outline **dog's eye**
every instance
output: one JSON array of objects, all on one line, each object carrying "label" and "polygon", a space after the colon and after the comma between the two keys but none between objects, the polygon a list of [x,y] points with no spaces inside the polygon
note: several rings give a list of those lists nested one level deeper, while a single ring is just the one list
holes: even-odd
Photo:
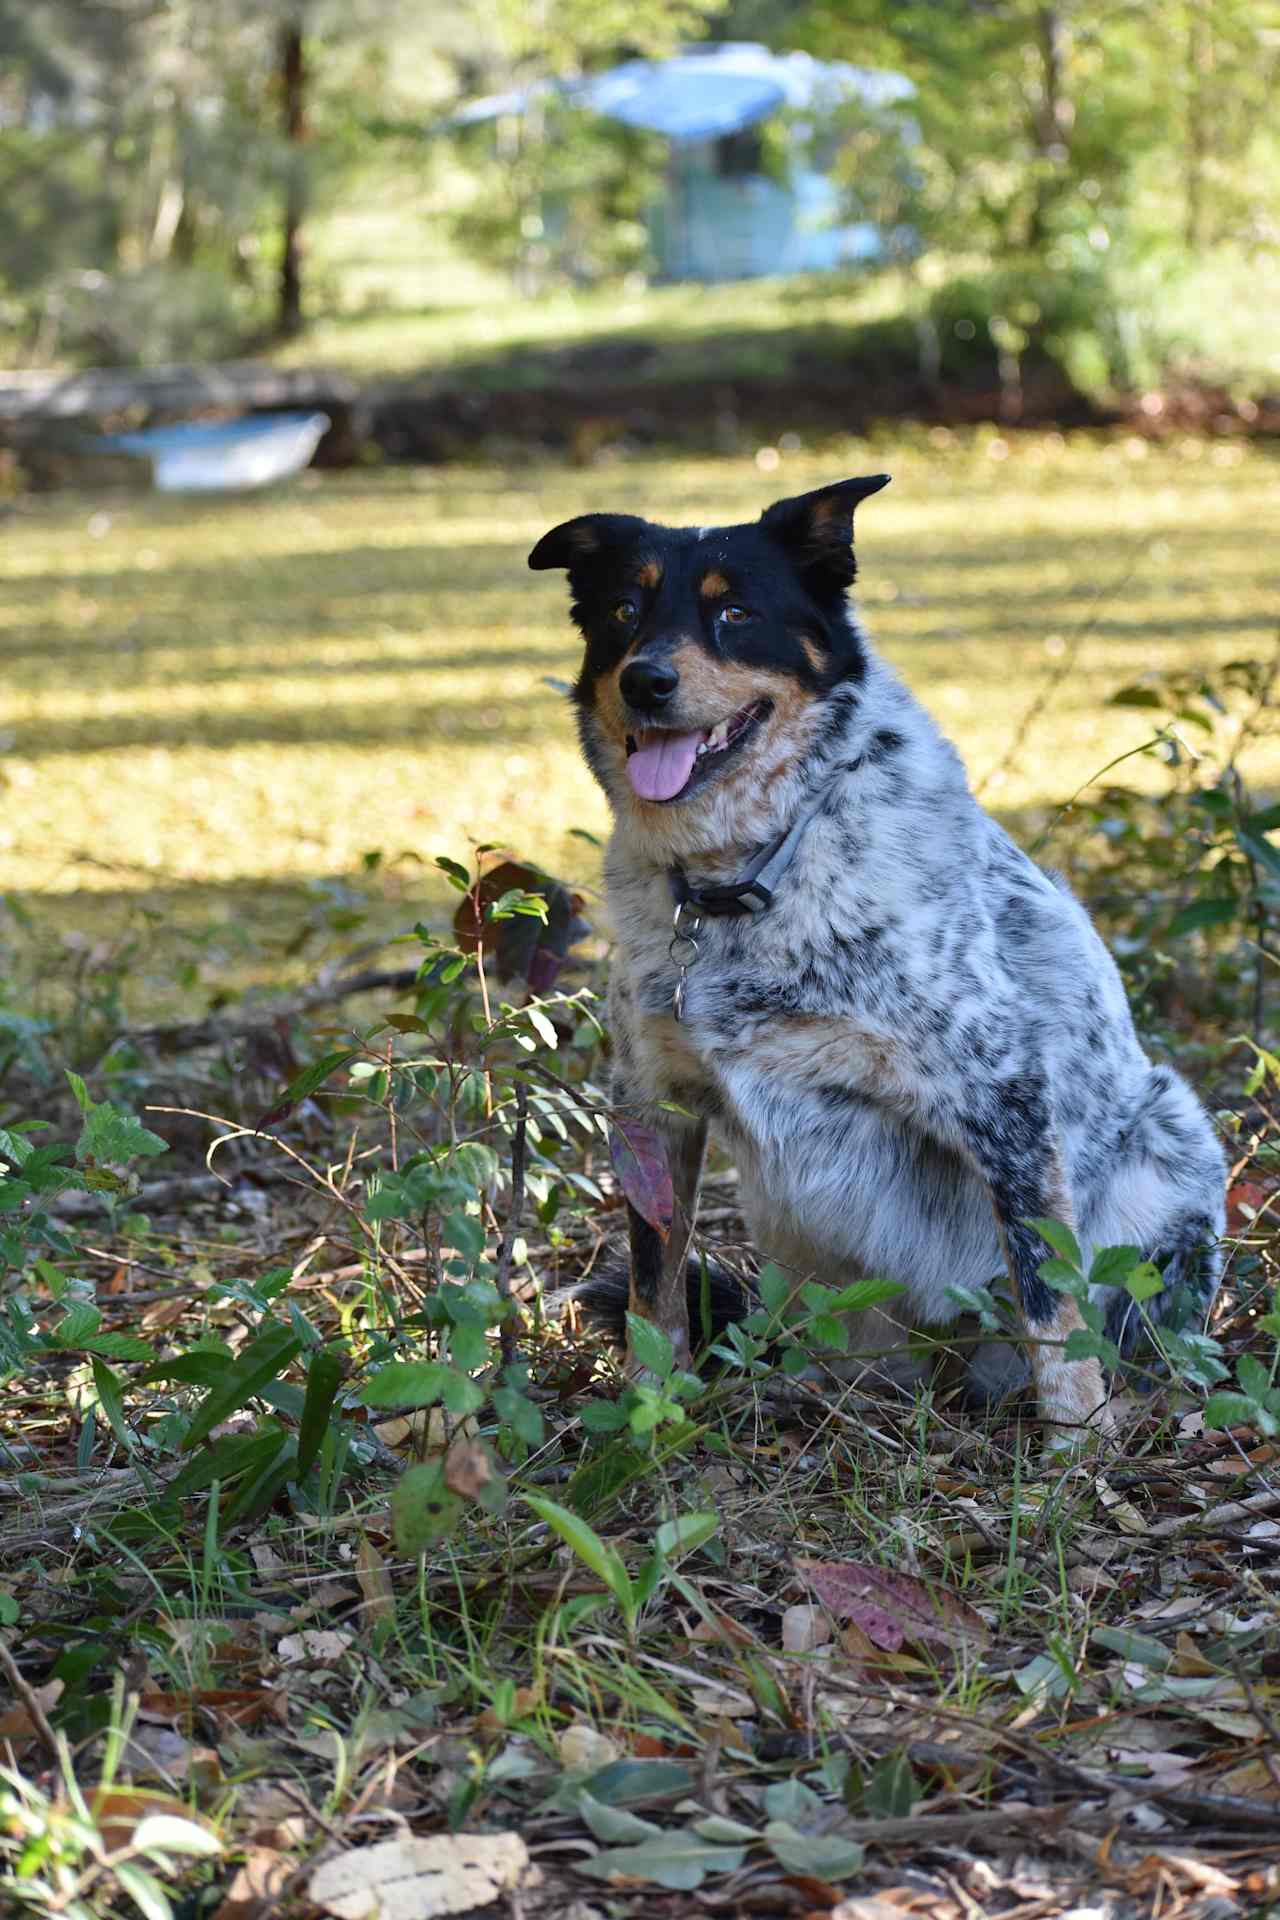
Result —
[{"label": "dog's eye", "polygon": [[748,610],[737,604],[730,604],[721,610],[721,618],[728,624],[740,624],[748,620],[752,617]]},{"label": "dog's eye", "polygon": [[611,618],[620,624],[629,624],[636,618],[637,610],[635,603],[629,600],[622,600],[611,609]]}]

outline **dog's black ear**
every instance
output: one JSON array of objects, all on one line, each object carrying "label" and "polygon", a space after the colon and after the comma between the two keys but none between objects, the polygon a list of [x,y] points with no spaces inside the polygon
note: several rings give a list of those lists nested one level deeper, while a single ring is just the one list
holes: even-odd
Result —
[{"label": "dog's black ear", "polygon": [[761,526],[791,553],[801,572],[823,587],[843,589],[851,585],[857,572],[853,551],[853,514],[858,503],[889,484],[889,474],[854,478],[773,504],[761,517]]},{"label": "dog's black ear", "polygon": [[529,568],[536,570],[565,568],[571,571],[613,550],[633,543],[647,524],[642,518],[629,515],[591,513],[563,523],[544,534],[528,557]]}]

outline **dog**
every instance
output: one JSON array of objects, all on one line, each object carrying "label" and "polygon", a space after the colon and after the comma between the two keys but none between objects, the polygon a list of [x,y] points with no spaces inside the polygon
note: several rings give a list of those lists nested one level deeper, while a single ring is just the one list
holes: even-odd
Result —
[{"label": "dog", "polygon": [[[658,1134],[672,1173],[675,1212],[666,1237],[628,1203],[631,1310],[664,1330],[681,1365],[689,1361],[688,1264],[708,1129],[738,1164],[742,1211],[758,1250],[793,1273],[840,1287],[873,1275],[901,1283],[894,1315],[875,1313],[855,1330],[858,1343],[888,1347],[905,1325],[944,1326],[959,1313],[950,1289],[980,1289],[1007,1272],[1047,1437],[1058,1446],[1106,1424],[1107,1383],[1097,1358],[1066,1358],[1066,1343],[1082,1322],[1076,1301],[1040,1275],[1051,1250],[1032,1222],[1054,1220],[1074,1230],[1087,1263],[1099,1246],[1134,1245],[1158,1264],[1165,1284],[1147,1314],[1206,1313],[1220,1282],[1225,1157],[1207,1115],[1186,1082],[1140,1047],[1118,970],[1087,914],[1059,878],[1036,865],[972,797],[958,753],[866,639],[851,606],[854,508],[889,482],[875,474],[774,503],[754,524],[674,529],[634,516],[591,512],[549,530],[528,556],[532,569],[565,569],[585,653],[573,694],[584,755],[614,814],[604,873],[616,944],[609,1003],[616,1111]],[[1106,1329],[1127,1350],[1140,1319],[1128,1292],[1105,1287]]]}]

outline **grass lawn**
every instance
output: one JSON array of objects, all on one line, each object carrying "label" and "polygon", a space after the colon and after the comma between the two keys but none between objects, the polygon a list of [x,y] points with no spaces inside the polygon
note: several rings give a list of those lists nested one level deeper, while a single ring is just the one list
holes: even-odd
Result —
[{"label": "grass lawn", "polygon": [[[390,470],[365,477],[312,476],[288,492],[222,502],[66,495],[23,508],[0,557],[0,721],[9,804],[0,823],[0,887],[23,894],[91,894],[290,884],[355,873],[371,848],[388,857],[464,851],[469,839],[508,841],[558,868],[582,871],[585,851],[570,828],[604,829],[604,803],[577,758],[569,711],[545,677],[569,678],[576,662],[561,580],[528,575],[524,557],[541,530],[573,512],[604,505],[686,522],[751,515],[772,498],[845,472],[888,467],[896,483],[861,514],[862,604],[872,634],[958,742],[993,805],[1013,810],[1056,803],[1150,731],[1143,712],[1104,706],[1115,689],[1156,668],[1210,666],[1271,648],[1280,600],[1280,556],[1263,534],[1280,507],[1280,464],[1268,450],[1188,444],[1154,452],[1133,441],[984,436],[938,448],[919,440],[788,455],[771,471],[746,462],[644,460],[586,473],[533,463],[515,472]],[[1024,714],[1077,641],[1070,666],[1009,767],[999,770]],[[1280,778],[1280,741],[1256,750],[1254,780]]]},{"label": "grass lawn", "polygon": [[724,371],[724,337],[733,336],[733,371],[767,376],[788,366],[798,332],[834,339],[856,325],[901,312],[911,296],[898,273],[803,276],[708,285],[650,287],[642,283],[550,291],[533,298],[516,291],[508,275],[469,259],[451,240],[442,223],[441,205],[412,178],[396,177],[358,203],[315,222],[309,265],[319,283],[309,304],[314,316],[303,335],[272,355],[281,363],[338,367],[362,379],[424,372],[446,379],[464,367],[469,381],[505,385],[538,380],[563,357],[600,345],[612,356],[647,352],[666,378],[692,378]]}]

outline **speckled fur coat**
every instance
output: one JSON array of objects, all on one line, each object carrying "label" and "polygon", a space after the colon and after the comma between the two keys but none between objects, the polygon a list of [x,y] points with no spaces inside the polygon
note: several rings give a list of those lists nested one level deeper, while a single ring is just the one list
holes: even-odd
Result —
[{"label": "speckled fur coat", "polygon": [[[606,860],[608,907],[617,943],[610,998],[617,1107],[661,1133],[674,1171],[676,1222],[666,1243],[632,1213],[633,1306],[657,1319],[687,1352],[683,1275],[708,1127],[739,1167],[742,1210],[761,1255],[837,1287],[871,1274],[902,1282],[901,1321],[941,1326],[957,1315],[948,1288],[979,1288],[1010,1273],[1028,1337],[1041,1412],[1054,1435],[1105,1416],[1106,1385],[1096,1360],[1065,1361],[1062,1347],[1079,1314],[1037,1276],[1048,1250],[1026,1221],[1046,1217],[1071,1224],[1084,1249],[1134,1244],[1163,1268],[1167,1289],[1146,1310],[1156,1318],[1176,1299],[1201,1317],[1218,1284],[1225,1162],[1210,1122],[1186,1082],[1140,1047],[1117,969],[1085,911],[1058,880],[1038,868],[971,796],[959,755],[843,611],[862,662],[857,674],[791,706],[754,748],[748,775],[710,785],[694,805],[638,806],[599,720],[598,683],[582,701],[584,745],[616,813]],[[823,794],[768,912],[703,922],[681,1022],[673,1018],[672,863],[704,883],[725,882]],[[733,549],[712,529],[682,536],[704,548],[691,565],[728,572]],[[855,1347],[903,1338],[883,1314],[854,1329]],[[1128,1295],[1111,1296],[1107,1325],[1123,1339]]]}]

